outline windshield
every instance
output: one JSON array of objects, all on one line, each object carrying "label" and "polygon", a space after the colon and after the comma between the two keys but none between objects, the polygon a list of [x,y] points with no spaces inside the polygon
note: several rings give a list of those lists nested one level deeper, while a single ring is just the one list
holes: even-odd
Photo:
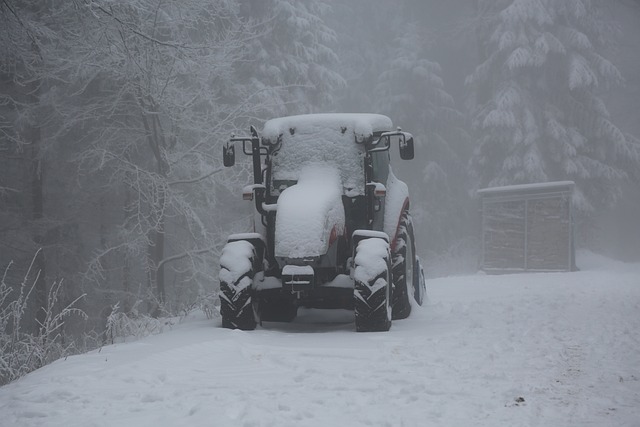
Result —
[{"label": "windshield", "polygon": [[364,173],[365,153],[365,144],[377,135],[392,129],[392,121],[384,115],[363,113],[326,113],[291,116],[276,118],[267,121],[263,129],[263,144],[268,147],[272,163],[270,189],[272,195],[277,196],[285,189],[293,185],[298,181],[301,169],[312,163],[325,164],[337,169],[344,194],[350,197],[365,195],[365,178]]},{"label": "windshield", "polygon": [[299,180],[300,171],[312,164],[325,164],[337,169],[344,194],[351,197],[364,194],[364,163],[365,153],[363,145],[354,143],[353,135],[348,136],[340,132],[329,129],[322,129],[319,133],[316,128],[315,132],[297,132],[293,135],[286,135],[278,145],[273,147],[271,155],[272,166],[271,177],[271,194],[277,196],[285,189],[295,184]]}]

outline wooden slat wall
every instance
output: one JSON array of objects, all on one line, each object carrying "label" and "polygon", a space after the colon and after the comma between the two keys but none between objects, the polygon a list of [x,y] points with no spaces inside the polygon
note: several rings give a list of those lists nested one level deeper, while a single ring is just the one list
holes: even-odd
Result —
[{"label": "wooden slat wall", "polygon": [[538,194],[532,195],[512,196],[506,200],[504,196],[495,198],[483,197],[483,256],[481,268],[487,272],[532,271],[565,271],[573,269],[572,225],[571,221],[570,196],[568,192],[556,193],[547,196]]},{"label": "wooden slat wall", "polygon": [[570,228],[568,198],[555,198],[532,200],[528,201],[528,213],[527,270],[561,270],[570,268],[569,250]]},{"label": "wooden slat wall", "polygon": [[484,264],[485,268],[496,269],[523,268],[525,259],[524,248],[525,222],[525,201],[508,201],[506,202],[492,203],[485,205],[484,224]]}]

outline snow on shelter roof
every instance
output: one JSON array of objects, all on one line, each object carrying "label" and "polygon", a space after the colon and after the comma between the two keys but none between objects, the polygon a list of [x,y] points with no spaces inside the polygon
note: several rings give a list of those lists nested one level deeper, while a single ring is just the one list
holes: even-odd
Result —
[{"label": "snow on shelter roof", "polygon": [[326,113],[322,114],[311,114],[283,117],[272,119],[266,122],[263,129],[262,135],[266,144],[273,144],[277,142],[279,137],[287,135],[295,136],[295,133],[312,134],[321,134],[328,130],[338,130],[353,142],[355,137],[357,142],[362,142],[375,133],[392,130],[392,120],[386,116],[378,114],[362,113]]},{"label": "snow on shelter roof", "polygon": [[572,190],[575,184],[573,181],[558,181],[554,182],[550,182],[527,184],[493,187],[481,189],[477,191],[477,194],[482,196],[503,195],[514,193],[541,193],[559,191],[568,191]]}]

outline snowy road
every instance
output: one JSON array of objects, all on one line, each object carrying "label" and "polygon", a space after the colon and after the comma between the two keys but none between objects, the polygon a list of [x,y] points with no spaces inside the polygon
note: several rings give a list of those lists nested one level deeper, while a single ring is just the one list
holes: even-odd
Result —
[{"label": "snowy road", "polygon": [[429,302],[406,320],[394,322],[390,333],[355,334],[352,313],[305,311],[294,324],[267,324],[253,332],[223,330],[217,322],[191,318],[167,333],[131,343],[115,345],[57,362],[0,389],[0,425],[8,426],[504,426],[640,426],[640,265],[616,263],[590,254],[579,259],[580,272],[494,276],[480,275],[439,279],[428,281]]}]

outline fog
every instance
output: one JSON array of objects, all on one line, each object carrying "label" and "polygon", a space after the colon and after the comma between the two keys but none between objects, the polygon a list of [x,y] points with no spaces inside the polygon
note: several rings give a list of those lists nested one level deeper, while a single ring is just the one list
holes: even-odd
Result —
[{"label": "fog", "polygon": [[[590,31],[580,24],[575,27],[590,37],[603,37],[601,54],[616,67],[617,72],[601,75],[597,84],[585,84],[593,94],[593,102],[603,102],[602,111],[634,147],[630,152],[615,149],[604,156],[610,164],[622,161],[625,178],[598,190],[600,178],[610,172],[598,172],[599,165],[579,172],[566,167],[565,160],[552,159],[557,165],[528,166],[518,162],[511,171],[495,172],[505,165],[505,152],[521,132],[539,140],[535,157],[563,143],[546,139],[545,131],[526,125],[523,115],[517,118],[524,129],[503,135],[506,126],[496,125],[487,138],[506,139],[506,144],[485,144],[484,152],[479,153],[489,126],[477,122],[484,117],[479,108],[494,108],[502,86],[515,85],[522,94],[529,82],[519,81],[518,67],[505,71],[506,55],[495,64],[484,61],[484,67],[491,67],[491,74],[474,86],[468,79],[491,52],[491,43],[506,43],[507,35],[520,31],[516,45],[534,45],[542,29],[530,27],[525,18],[513,17],[513,23],[504,17],[510,6],[519,6],[521,13],[535,19],[557,19],[575,7],[596,7],[596,2],[544,2],[546,16],[537,18],[532,2],[490,2],[457,0],[448,2],[404,2],[402,7],[391,6],[386,2],[349,2],[350,8],[333,7],[348,30],[337,28],[339,39],[342,32],[348,32],[347,46],[340,51],[350,96],[341,101],[339,109],[356,110],[371,102],[407,129],[420,136],[419,161],[400,165],[400,173],[425,205],[416,206],[418,220],[425,218],[421,243],[425,250],[445,251],[464,247],[474,251],[478,235],[478,203],[473,197],[475,189],[489,186],[570,179],[577,182],[581,195],[576,197],[577,247],[587,247],[623,260],[632,261],[640,259],[640,196],[638,189],[637,137],[640,133],[638,120],[640,17],[638,2],[623,1],[598,4],[597,23]],[[564,78],[571,79],[570,62],[561,63],[564,52],[548,55],[528,71],[534,74],[536,90],[552,90],[550,94],[528,94],[532,115],[556,115],[566,120],[569,134],[575,129],[588,141],[586,145],[616,146],[615,138],[602,138],[595,115],[571,121],[571,103],[556,100],[563,92],[583,103],[582,96],[563,87],[556,73],[567,73]],[[425,88],[412,73],[422,59],[438,64],[435,79],[442,79],[442,86]],[[395,91],[381,93],[380,75],[393,72],[395,62],[403,62],[405,74],[398,70]],[[437,108],[451,108],[463,114],[462,120],[444,125],[437,115]],[[425,182],[425,164],[432,161],[443,167],[446,178],[437,173]],[[453,99],[453,104],[446,104],[431,90],[443,90]],[[532,152],[524,148],[516,154],[522,158],[532,157]],[[478,101],[478,95],[493,98],[483,106]],[[502,13],[505,23],[497,24],[494,14]],[[359,94],[351,94],[349,87],[366,88]],[[474,165],[474,158],[484,155],[483,165]],[[455,264],[462,268],[473,268],[473,262]],[[371,24],[364,27],[356,25],[361,19]],[[551,111],[548,104],[556,104],[557,110]],[[455,193],[457,185],[465,189],[459,193]],[[437,146],[442,142],[448,147],[444,149]],[[581,55],[584,47],[575,47]],[[559,34],[568,30],[555,28]],[[361,66],[354,72],[354,62]],[[565,133],[559,139],[572,137]],[[352,14],[354,10],[357,16],[355,23]],[[453,193],[455,200],[446,200]]]},{"label": "fog", "polygon": [[272,117],[315,112],[371,112],[384,114],[416,137],[416,159],[401,162],[392,151],[394,171],[409,185],[419,254],[425,261],[429,278],[477,270],[481,221],[476,190],[492,186],[571,180],[577,184],[573,197],[576,246],[625,261],[640,261],[640,104],[640,2],[629,0],[600,1],[580,0],[331,0],[186,0],[178,2],[135,0],[50,2],[5,0],[0,4],[0,269],[6,290],[34,283],[33,301],[27,310],[43,322],[48,290],[63,280],[59,305],[84,294],[81,304],[90,318],[71,333],[101,331],[109,314],[117,310],[158,316],[216,304],[219,255],[229,233],[251,230],[254,208],[240,199],[241,188],[251,180],[251,165],[245,158],[234,169],[222,169],[222,146],[232,134],[243,135]]}]

